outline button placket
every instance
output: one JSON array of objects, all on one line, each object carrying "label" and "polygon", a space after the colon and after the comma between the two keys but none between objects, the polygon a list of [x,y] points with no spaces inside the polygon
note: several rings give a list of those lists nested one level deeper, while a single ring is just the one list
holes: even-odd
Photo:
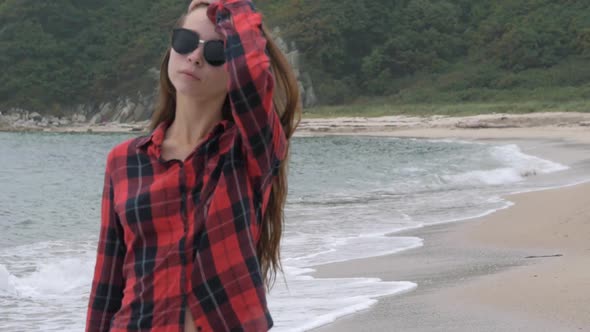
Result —
[{"label": "button placket", "polygon": [[[185,310],[190,310],[192,318],[197,318],[191,310],[189,303],[191,300],[192,284],[191,280],[192,266],[191,255],[187,254],[192,251],[193,242],[192,235],[194,231],[192,216],[194,205],[192,201],[192,191],[196,181],[195,173],[202,171],[197,167],[195,168],[193,160],[201,157],[198,153],[195,153],[188,158],[184,162],[180,162],[180,185],[183,190],[181,190],[182,210],[182,215],[184,231],[183,240],[185,245],[181,254],[183,257],[183,295]],[[197,331],[203,331],[202,325],[195,325]],[[183,330],[186,324],[185,320],[184,319]],[[183,316],[187,313],[183,311]]]},{"label": "button placket", "polygon": [[181,199],[181,216],[183,227],[183,235],[181,240],[183,244],[180,251],[182,266],[181,284],[182,290],[182,308],[181,312],[182,316],[182,322],[184,322],[181,327],[181,331],[184,330],[186,323],[185,319],[186,315],[186,310],[190,310],[190,306],[188,304],[188,292],[190,288],[188,284],[191,279],[187,276],[188,272],[188,259],[186,253],[188,238],[188,229],[187,196],[186,166],[183,161],[178,160],[179,170],[179,187]]}]

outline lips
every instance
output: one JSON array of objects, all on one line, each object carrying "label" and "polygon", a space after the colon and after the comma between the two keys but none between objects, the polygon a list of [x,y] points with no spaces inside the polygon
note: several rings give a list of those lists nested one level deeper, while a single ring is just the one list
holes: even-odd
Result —
[{"label": "lips", "polygon": [[184,70],[180,72],[183,74],[189,76],[196,80],[201,80],[200,77],[199,77],[194,73],[187,70]]}]

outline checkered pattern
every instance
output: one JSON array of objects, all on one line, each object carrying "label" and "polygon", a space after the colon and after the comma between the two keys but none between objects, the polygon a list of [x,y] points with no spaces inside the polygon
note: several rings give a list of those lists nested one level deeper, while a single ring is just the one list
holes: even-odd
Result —
[{"label": "checkered pattern", "polygon": [[266,331],[274,325],[267,307],[266,296],[256,250],[263,215],[269,199],[272,181],[286,153],[287,139],[272,104],[274,85],[265,48],[266,42],[260,29],[261,16],[249,1],[231,0],[210,5],[207,14],[225,37],[227,61],[225,67],[230,75],[228,102],[224,107],[232,116],[219,122],[185,160],[163,160],[160,149],[170,122],[162,122],[148,135],[130,139],[118,144],[107,154],[101,210],[101,222],[94,275],[88,305],[86,331],[184,331],[185,310],[190,310],[199,331]]}]

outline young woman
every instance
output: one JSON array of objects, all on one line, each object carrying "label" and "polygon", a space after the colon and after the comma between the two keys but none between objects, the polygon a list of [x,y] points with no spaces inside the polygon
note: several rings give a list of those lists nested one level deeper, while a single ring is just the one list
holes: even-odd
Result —
[{"label": "young woman", "polygon": [[287,192],[287,164],[290,139],[300,120],[299,92],[292,70],[262,24],[262,17],[250,0],[194,1],[172,31],[171,46],[165,54],[161,66],[159,103],[153,115],[150,134],[127,140],[114,147],[107,155],[101,213],[101,223],[94,276],[88,304],[86,331],[266,331],[274,325],[267,307],[266,292],[280,267],[279,247],[284,219],[283,210]]}]

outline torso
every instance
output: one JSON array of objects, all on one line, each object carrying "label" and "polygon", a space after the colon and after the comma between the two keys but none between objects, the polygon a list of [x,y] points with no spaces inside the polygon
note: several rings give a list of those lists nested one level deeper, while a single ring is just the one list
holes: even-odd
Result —
[{"label": "torso", "polygon": [[[166,161],[175,159],[176,160],[184,161],[190,154],[194,149],[194,147],[186,146],[183,147],[181,146],[170,144],[166,144],[166,142],[162,143],[161,157]],[[185,313],[185,323],[184,332],[198,332],[194,323],[194,319],[188,307],[187,306]]]},{"label": "torso", "polygon": [[[257,214],[263,203],[262,196],[253,193],[243,150],[235,147],[242,143],[236,127],[232,126],[226,131],[211,140],[211,146],[196,150],[197,146],[188,148],[182,145],[161,143],[159,150],[150,148],[137,152],[127,144],[116,147],[112,155],[112,175],[114,210],[120,217],[120,222],[130,250],[135,250],[143,245],[157,246],[159,234],[165,234],[164,238],[170,239],[169,243],[162,245],[162,249],[151,252],[154,262],[167,259],[178,264],[182,261],[181,251],[177,250],[179,241],[187,234],[187,248],[192,248],[197,255],[204,241],[197,245],[193,240],[196,234],[207,232],[218,224],[232,225],[239,220],[245,230],[251,224],[251,232],[236,232],[236,241],[243,243],[247,234],[258,235],[257,222],[252,222],[262,214]],[[252,274],[247,272],[242,276],[239,271],[247,271],[245,260],[254,258],[257,253],[248,246],[235,248],[229,256],[222,245],[209,246],[211,256],[237,273],[236,279],[241,283],[240,291],[230,296],[245,296],[244,288],[249,291],[256,289]],[[145,275],[138,277],[130,270],[127,288],[132,290],[148,281],[153,282],[152,288],[170,292],[169,296],[180,299],[183,288],[172,289],[163,278],[152,278],[151,274],[175,274],[175,279],[181,281],[181,273],[187,270],[180,268],[167,268],[166,264],[156,265],[146,265]],[[165,322],[164,315],[175,315],[175,322],[183,321],[181,332],[199,332],[199,321],[203,320],[212,325],[212,330],[223,330],[223,323],[213,314],[203,317],[191,315],[188,302],[182,314],[180,303],[175,303],[173,313],[163,313],[145,309],[145,315],[151,315],[153,322]],[[147,320],[139,320],[132,317],[144,317],[134,305],[123,306],[111,323],[113,328],[125,328],[130,324],[146,324]],[[257,326],[263,331],[270,322],[267,305],[254,295],[248,303],[257,303],[258,312],[265,313],[255,318]],[[220,210],[221,203],[226,204],[233,197],[243,197],[242,213]],[[128,301],[164,301],[168,298],[145,297],[146,292],[130,291],[124,294],[135,297]],[[203,286],[206,281],[199,273],[191,273],[188,288]],[[228,310],[231,315],[234,311],[251,312],[245,304],[217,310]],[[175,159],[183,161],[185,168],[177,168],[160,162]],[[192,296],[191,308],[202,312],[202,304]],[[155,216],[169,216],[169,222],[157,225]],[[208,290],[212,294],[225,289],[221,283]],[[187,160],[194,151],[198,153],[196,160]],[[142,206],[151,206],[150,213],[143,213]],[[229,258],[239,256],[245,259],[238,262]],[[187,222],[189,226],[183,233],[182,222]],[[179,209],[180,203],[184,200],[186,210]],[[179,182],[185,187],[184,191],[177,188]],[[215,214],[221,218],[206,218]],[[188,263],[187,268],[196,269]],[[184,219],[180,211],[185,211]],[[234,171],[223,172],[228,168]],[[262,280],[260,276],[256,275],[257,280]]]}]

